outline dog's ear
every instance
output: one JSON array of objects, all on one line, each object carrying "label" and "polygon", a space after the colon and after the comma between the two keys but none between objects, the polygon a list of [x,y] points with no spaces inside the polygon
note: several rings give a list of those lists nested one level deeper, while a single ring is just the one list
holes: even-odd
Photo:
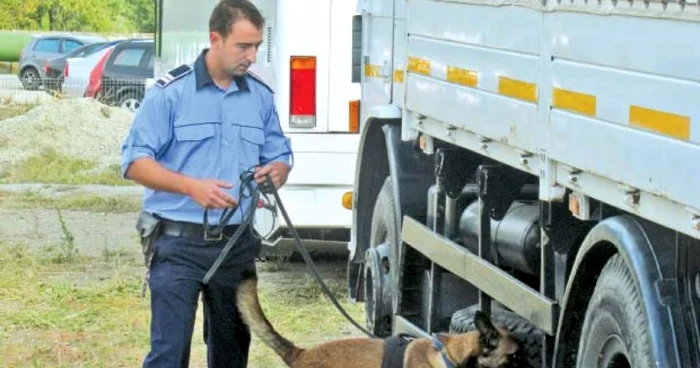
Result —
[{"label": "dog's ear", "polygon": [[482,343],[482,346],[488,349],[494,349],[498,347],[498,343],[500,338],[500,333],[492,323],[489,317],[484,313],[480,311],[476,311],[475,316],[474,322],[477,329],[480,333],[480,339]]}]

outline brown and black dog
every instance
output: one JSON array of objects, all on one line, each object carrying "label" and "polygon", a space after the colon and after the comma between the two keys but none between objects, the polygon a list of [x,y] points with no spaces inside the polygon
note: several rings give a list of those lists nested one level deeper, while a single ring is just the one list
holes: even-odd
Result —
[{"label": "brown and black dog", "polygon": [[[332,341],[307,349],[299,348],[279,334],[265,317],[259,304],[256,275],[252,272],[246,272],[238,290],[237,305],[243,320],[254,334],[278,354],[290,368],[382,368],[385,351],[385,340],[368,338],[352,338]],[[411,340],[406,347],[402,368],[443,368],[451,366],[458,368],[491,368],[520,367],[520,348],[517,342],[506,330],[494,327],[485,313],[477,312],[475,319],[477,330],[457,335],[438,334],[439,343],[427,338],[418,338]],[[441,347],[440,351],[435,344]]]}]

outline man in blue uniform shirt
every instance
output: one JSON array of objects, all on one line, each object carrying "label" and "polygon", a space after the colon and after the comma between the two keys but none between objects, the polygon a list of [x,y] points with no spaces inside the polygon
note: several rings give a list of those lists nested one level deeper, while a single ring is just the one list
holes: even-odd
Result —
[{"label": "man in blue uniform shirt", "polygon": [[[242,271],[253,269],[261,244],[247,230],[206,285],[202,281],[231,235],[244,220],[243,215],[253,203],[239,196],[241,173],[255,166],[255,180],[260,184],[268,175],[276,187],[283,185],[292,166],[292,154],[288,140],[281,130],[271,90],[248,71],[262,42],[263,17],[251,2],[243,0],[222,0],[213,11],[209,23],[211,48],[203,51],[193,66],[181,66],[171,71],[148,90],[123,146],[122,175],[146,187],[139,227],[142,236],[148,269],[148,284],[151,291],[151,349],[144,362],[143,367],[187,367],[198,299],[201,291],[204,307],[209,367],[246,367],[250,341],[249,331],[240,319],[235,304],[235,293]],[[223,209],[240,206],[226,226],[223,240],[205,240],[203,221],[204,208],[208,209],[208,223],[216,226]]]}]

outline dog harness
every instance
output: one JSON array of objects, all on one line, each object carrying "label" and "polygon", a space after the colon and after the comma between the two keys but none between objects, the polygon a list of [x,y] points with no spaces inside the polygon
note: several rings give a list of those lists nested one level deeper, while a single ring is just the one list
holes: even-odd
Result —
[{"label": "dog harness", "polygon": [[[385,349],[384,358],[382,364],[382,368],[402,368],[403,366],[405,352],[408,345],[415,338],[407,334],[403,333],[385,339]],[[445,368],[455,368],[454,364],[449,357],[445,349],[444,344],[439,340],[435,334],[432,334],[432,344],[435,349],[440,352]]]},{"label": "dog harness", "polygon": [[414,339],[414,337],[407,334],[399,334],[385,339],[385,347],[384,358],[382,364],[382,368],[402,368],[406,349],[410,341]]},{"label": "dog harness", "polygon": [[432,344],[435,349],[440,352],[443,362],[446,368],[455,368],[454,364],[453,363],[445,350],[444,344],[438,339],[437,335],[433,333],[432,336]]}]

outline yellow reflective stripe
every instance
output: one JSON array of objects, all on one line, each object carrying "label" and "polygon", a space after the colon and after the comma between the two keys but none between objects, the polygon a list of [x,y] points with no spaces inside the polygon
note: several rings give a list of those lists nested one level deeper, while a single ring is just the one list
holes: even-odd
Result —
[{"label": "yellow reflective stripe", "polygon": [[402,69],[398,69],[394,71],[393,81],[396,83],[403,83],[404,81],[404,72]]},{"label": "yellow reflective stripe", "polygon": [[632,105],[629,111],[629,120],[630,126],[646,129],[669,136],[685,140],[689,140],[690,136],[690,117],[646,108],[638,106]]},{"label": "yellow reflective stripe", "polygon": [[501,76],[499,79],[499,93],[506,96],[531,102],[537,102],[537,86],[536,84]]},{"label": "yellow reflective stripe", "polygon": [[366,77],[377,77],[381,76],[381,69],[379,65],[366,64],[365,66],[364,73]]},{"label": "yellow reflective stripe", "polygon": [[466,86],[472,87],[476,87],[478,84],[478,75],[475,71],[456,67],[448,66],[447,71],[446,79],[450,82]]},{"label": "yellow reflective stripe", "polygon": [[596,112],[596,98],[595,96],[557,88],[553,88],[553,106],[557,108],[574,111],[586,115],[595,116]]},{"label": "yellow reflective stripe", "polygon": [[408,63],[407,70],[411,72],[428,76],[431,74],[431,65],[430,61],[423,59],[415,57],[408,57]]}]

